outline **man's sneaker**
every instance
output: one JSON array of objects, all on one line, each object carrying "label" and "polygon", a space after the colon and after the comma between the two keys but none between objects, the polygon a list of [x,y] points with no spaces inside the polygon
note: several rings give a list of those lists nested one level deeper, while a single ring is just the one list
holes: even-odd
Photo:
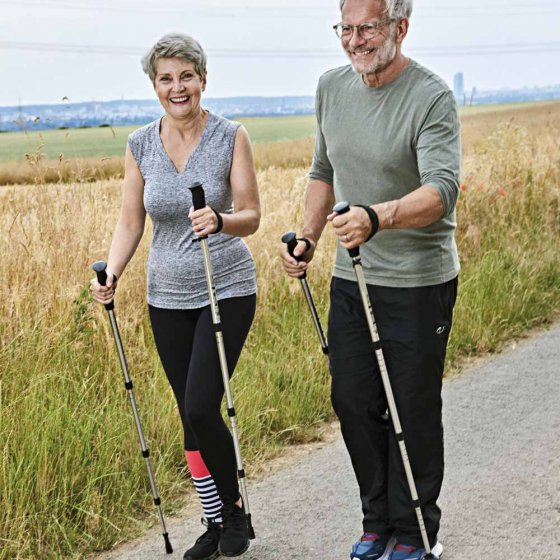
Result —
[{"label": "man's sneaker", "polygon": [[[389,558],[392,560],[422,560],[426,553],[425,549],[407,545],[397,544]],[[439,560],[442,554],[443,550],[442,544],[438,542],[432,549],[432,560]]]},{"label": "man's sneaker", "polygon": [[390,537],[386,537],[380,536],[375,533],[365,532],[360,539],[353,545],[350,557],[351,560],[387,560],[394,544],[394,539]]},{"label": "man's sneaker", "polygon": [[221,512],[222,520],[222,530],[219,541],[219,550],[222,555],[229,557],[239,556],[245,552],[249,547],[249,542],[247,522],[245,514],[242,508],[230,501],[224,501]]},{"label": "man's sneaker", "polygon": [[213,560],[219,556],[218,546],[221,530],[220,525],[212,520],[208,520],[202,519],[201,521],[207,528],[206,532],[201,535],[196,541],[194,545],[184,553],[183,560]]}]

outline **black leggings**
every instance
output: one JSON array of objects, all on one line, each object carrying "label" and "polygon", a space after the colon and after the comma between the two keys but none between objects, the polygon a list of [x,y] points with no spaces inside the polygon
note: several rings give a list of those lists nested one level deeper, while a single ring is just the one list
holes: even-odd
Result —
[{"label": "black leggings", "polygon": [[[185,451],[199,451],[215,482],[221,499],[237,500],[239,496],[235,455],[232,437],[221,415],[220,408],[224,390],[210,306],[198,309],[184,310],[163,309],[149,306],[149,312],[156,345],[162,364],[176,398],[183,426]],[[229,373],[233,373],[254,317],[256,298],[255,294],[218,301]]]}]

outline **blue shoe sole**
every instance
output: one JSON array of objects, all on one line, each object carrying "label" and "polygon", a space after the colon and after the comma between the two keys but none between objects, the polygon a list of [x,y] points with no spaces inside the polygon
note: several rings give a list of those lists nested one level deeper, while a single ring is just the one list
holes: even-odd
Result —
[{"label": "blue shoe sole", "polygon": [[[391,554],[395,545],[396,545],[396,539],[392,537],[388,542],[384,552],[383,555],[377,560],[389,560]],[[357,560],[363,560],[357,556],[353,556],[351,553],[350,558],[350,560],[356,559]],[[367,560],[367,557],[365,557],[364,560]]]}]

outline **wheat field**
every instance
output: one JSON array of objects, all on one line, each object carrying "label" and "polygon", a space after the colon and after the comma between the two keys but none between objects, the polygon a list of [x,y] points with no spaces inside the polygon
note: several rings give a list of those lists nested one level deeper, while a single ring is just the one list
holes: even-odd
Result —
[{"label": "wheat field", "polygon": [[[27,184],[0,188],[0,318],[0,559],[77,559],[138,534],[157,521],[110,330],[103,308],[90,300],[88,290],[91,262],[105,257],[119,210],[120,180],[112,178],[93,182]],[[462,264],[459,293],[448,357],[448,368],[459,368],[465,358],[499,349],[503,343],[557,318],[560,307],[560,108],[550,113],[499,119],[488,124],[464,121],[463,173],[458,211],[458,241]],[[304,140],[256,150],[263,215],[261,229],[247,240],[257,264],[259,293],[257,317],[233,381],[242,448],[249,474],[287,444],[314,440],[322,422],[332,418],[328,372],[298,282],[284,277],[277,255],[281,233],[301,226],[301,207],[312,143]],[[154,350],[145,303],[145,265],[150,229],[121,281],[115,308],[165,511],[170,515],[190,499],[188,475],[183,463],[181,429],[173,398]],[[322,320],[326,324],[327,298],[334,246],[333,232],[326,230],[308,277]]]}]

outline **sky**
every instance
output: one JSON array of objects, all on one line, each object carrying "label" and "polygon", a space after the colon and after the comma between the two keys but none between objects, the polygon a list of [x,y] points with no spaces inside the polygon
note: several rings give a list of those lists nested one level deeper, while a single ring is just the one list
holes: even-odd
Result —
[{"label": "sky", "polygon": [[[313,95],[320,75],[330,68],[346,64],[347,60],[331,27],[341,19],[337,0],[0,0],[0,106],[60,103],[65,96],[72,102],[154,98],[152,85],[141,69],[140,58],[162,35],[173,30],[190,34],[200,42],[208,54],[208,97]],[[454,73],[463,72],[467,92],[475,87],[479,90],[560,84],[560,0],[415,0],[409,33],[404,43],[403,52],[437,73],[452,86]]]}]

